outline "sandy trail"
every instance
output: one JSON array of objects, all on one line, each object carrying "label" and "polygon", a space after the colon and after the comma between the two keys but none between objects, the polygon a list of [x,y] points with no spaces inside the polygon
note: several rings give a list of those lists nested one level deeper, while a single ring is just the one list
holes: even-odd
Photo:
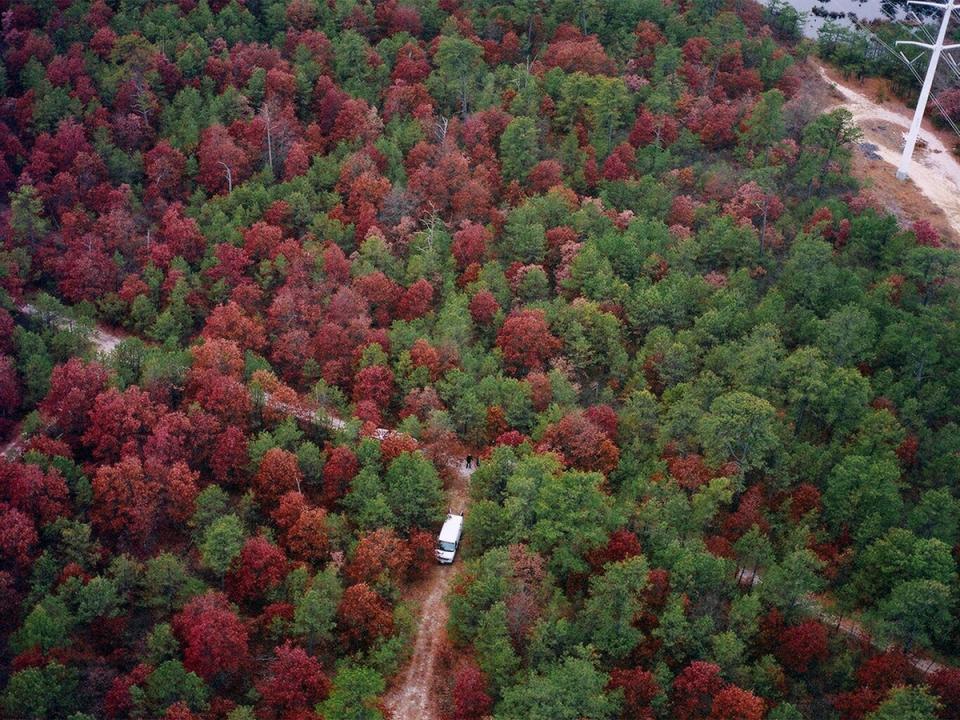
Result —
[{"label": "sandy trail", "polygon": [[[854,640],[869,644],[881,651],[888,649],[893,645],[885,645],[876,639],[866,630],[862,624],[851,618],[842,618],[824,607],[822,603],[814,596],[808,596],[804,604],[806,611],[826,625],[830,626]],[[924,676],[932,675],[947,667],[931,659],[911,654],[907,656],[911,665]],[[762,583],[762,578],[759,573],[747,568],[739,568],[737,576],[738,582],[743,585],[755,586]]]},{"label": "sandy trail", "polygon": [[[956,232],[960,234],[960,165],[952,152],[936,134],[925,128],[921,128],[918,139],[927,145],[922,149],[918,141],[910,171],[910,180],[924,196],[944,211],[948,221]],[[864,132],[864,140],[877,145],[877,154],[895,169],[899,162],[904,134],[910,126],[911,116],[905,109],[901,112],[882,106],[857,90],[831,78],[821,64],[815,64],[821,77],[843,97],[843,102],[836,105],[851,111],[854,120]]]},{"label": "sandy trail", "polygon": [[[436,565],[418,590],[425,593],[419,608],[420,618],[410,662],[399,683],[389,691],[385,698],[385,706],[392,712],[391,720],[432,720],[438,716],[431,690],[434,685],[433,679],[437,670],[437,658],[446,636],[446,626],[449,615],[446,599],[456,567]],[[448,504],[456,510],[464,509],[468,500],[469,479],[476,466],[468,468],[462,462],[457,464],[453,482],[448,490]]]}]

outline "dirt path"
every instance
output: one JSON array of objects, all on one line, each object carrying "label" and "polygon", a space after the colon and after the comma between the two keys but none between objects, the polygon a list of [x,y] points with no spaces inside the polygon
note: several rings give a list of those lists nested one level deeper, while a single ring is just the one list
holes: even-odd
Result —
[{"label": "dirt path", "polygon": [[[841,617],[830,611],[815,596],[808,596],[804,604],[808,613],[827,625],[856,641],[867,643],[881,651],[889,649],[892,645],[883,644],[874,638],[863,625],[854,619]],[[907,656],[911,665],[924,676],[929,676],[947,667],[931,659],[911,654]],[[738,568],[737,579],[740,584],[753,587],[762,583],[762,578],[759,573],[747,568]]]},{"label": "dirt path", "polygon": [[[399,683],[388,692],[385,698],[385,705],[391,712],[392,720],[433,720],[438,715],[431,692],[437,667],[437,658],[446,636],[446,626],[449,615],[446,599],[456,567],[436,565],[429,576],[414,592],[422,597],[419,604],[419,620],[411,659]],[[459,463],[454,474],[454,479],[448,491],[448,505],[459,512],[465,509],[468,499],[469,479],[476,467],[467,468],[463,463]]]},{"label": "dirt path", "polygon": [[[948,223],[956,234],[960,235],[960,165],[950,149],[936,133],[925,127],[921,129],[910,172],[910,183],[935,206],[942,210]],[[854,120],[864,132],[864,140],[877,146],[876,153],[884,163],[890,166],[889,174],[892,178],[899,162],[903,141],[903,135],[910,126],[911,115],[905,107],[886,107],[874,101],[858,90],[831,77],[824,66],[815,64],[822,79],[833,87],[842,100],[834,106],[844,107],[852,113]]]}]

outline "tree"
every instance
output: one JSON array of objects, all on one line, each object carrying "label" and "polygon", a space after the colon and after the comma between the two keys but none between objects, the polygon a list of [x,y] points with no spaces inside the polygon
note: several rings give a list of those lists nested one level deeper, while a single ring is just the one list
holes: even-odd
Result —
[{"label": "tree", "polygon": [[674,717],[678,720],[702,720],[708,717],[714,699],[725,685],[720,676],[720,667],[714,664],[695,660],[674,678],[671,693],[671,706]]},{"label": "tree", "polygon": [[643,609],[643,592],[647,586],[649,569],[645,559],[639,555],[623,561],[607,564],[602,575],[592,578],[590,584],[590,595],[586,602],[581,616],[584,636],[603,654],[615,660],[621,660],[630,654],[643,637],[643,631],[637,627],[637,622]]},{"label": "tree", "polygon": [[49,390],[39,405],[39,409],[44,416],[55,422],[67,441],[76,448],[88,422],[88,416],[94,405],[95,400],[106,388],[108,376],[105,368],[96,362],[85,363],[78,358],[71,358],[66,363],[56,366],[51,374]]},{"label": "tree", "polygon": [[901,687],[892,690],[887,698],[877,709],[866,716],[866,720],[936,720],[941,705],[925,688]]},{"label": "tree", "polygon": [[937,643],[938,639],[948,636],[956,625],[955,609],[956,599],[949,586],[935,580],[918,579],[903,582],[895,586],[889,596],[879,603],[878,614],[889,627],[895,637],[902,642],[907,651],[916,645],[930,647]]},{"label": "tree", "polygon": [[384,477],[386,500],[391,509],[394,525],[401,530],[408,530],[415,527],[430,527],[440,518],[443,499],[442,487],[435,466],[418,451],[413,453],[403,453],[391,462]]},{"label": "tree", "polygon": [[812,663],[825,661],[829,655],[827,631],[823,624],[813,619],[788,628],[781,633],[776,650],[777,658],[785,668],[795,673],[803,673],[807,671]]},{"label": "tree", "polygon": [[897,524],[902,514],[903,503],[899,491],[900,472],[895,463],[887,458],[871,458],[858,455],[849,455],[834,467],[827,479],[826,491],[823,496],[824,516],[837,534],[848,526],[857,542],[866,544]]},{"label": "tree", "polygon": [[348,664],[338,671],[333,681],[333,685],[329,697],[318,707],[325,720],[383,720],[384,716],[378,706],[378,699],[385,689],[386,685],[385,681],[375,670],[366,667]]},{"label": "tree", "polygon": [[657,696],[661,694],[661,689],[657,680],[653,673],[638,667],[631,669],[615,668],[611,671],[608,689],[622,691],[624,698],[624,717],[634,720],[652,720],[654,713],[651,704]]},{"label": "tree", "polygon": [[344,496],[349,488],[351,482],[359,470],[359,464],[356,456],[347,446],[337,446],[331,450],[323,469],[323,498],[327,507],[331,507]]},{"label": "tree", "polygon": [[68,717],[77,707],[77,691],[79,678],[76,669],[65,667],[58,662],[54,661],[41,667],[28,667],[14,673],[11,677],[0,699],[5,712],[11,717],[28,718]]},{"label": "tree", "polygon": [[231,597],[238,601],[248,601],[258,597],[266,596],[281,584],[288,573],[288,561],[282,551],[261,535],[247,539],[238,555],[234,559],[226,579]]},{"label": "tree", "polygon": [[288,642],[274,649],[274,656],[268,667],[268,676],[256,684],[257,689],[261,696],[261,707],[258,714],[267,720],[284,718],[295,712],[309,711],[319,702],[326,699],[330,690],[330,683],[317,660],[302,649],[293,645]]},{"label": "tree", "polygon": [[510,313],[497,335],[496,344],[503,354],[504,363],[508,370],[516,374],[524,371],[544,369],[546,364],[560,349],[561,343],[551,332],[544,313],[540,310],[521,310]]},{"label": "tree", "polygon": [[796,181],[799,187],[807,187],[807,198],[811,195],[814,189],[818,189],[820,194],[835,185],[844,182],[849,172],[851,152],[848,146],[862,138],[862,131],[857,127],[849,110],[839,108],[818,117],[807,125],[803,132],[802,149],[796,165]]},{"label": "tree", "polygon": [[146,476],[140,460],[133,456],[126,456],[118,464],[101,466],[92,483],[94,503],[91,513],[91,519],[97,528],[112,535],[128,539],[132,544],[140,545],[146,542],[155,528],[158,518],[158,508],[160,497],[160,488],[157,483]]},{"label": "tree", "polygon": [[221,593],[209,592],[190,601],[173,619],[172,626],[183,647],[185,667],[208,681],[222,675],[238,672],[248,661],[247,631],[240,619],[230,607],[225,596]]},{"label": "tree", "polygon": [[594,471],[608,474],[615,469],[619,460],[619,451],[608,435],[603,431],[583,413],[567,414],[557,423],[548,427],[537,449],[557,452],[575,468],[586,471]]},{"label": "tree", "polygon": [[292,490],[300,491],[301,482],[303,478],[296,455],[284,449],[275,447],[268,450],[264,455],[254,479],[254,486],[258,494],[267,502],[275,502],[285,493]]},{"label": "tree", "polygon": [[215,519],[205,529],[200,547],[201,556],[205,565],[221,577],[225,575],[234,559],[239,555],[243,546],[244,532],[239,518],[232,513]]},{"label": "tree", "polygon": [[704,416],[699,424],[700,436],[709,461],[720,464],[731,458],[739,463],[744,470],[763,469],[780,443],[775,427],[776,410],[767,401],[745,392],[735,391],[717,397],[710,406],[710,413]]},{"label": "tree", "polygon": [[505,181],[515,180],[519,182],[525,181],[528,175],[538,160],[539,141],[537,128],[533,119],[526,117],[516,117],[509,123],[500,138],[500,157],[503,176]]},{"label": "tree", "polygon": [[752,693],[734,685],[729,685],[716,693],[712,703],[709,720],[763,720],[765,709],[765,704],[763,700]]},{"label": "tree", "polygon": [[483,70],[483,49],[471,41],[455,36],[442,36],[434,56],[435,70],[427,81],[435,96],[443,98],[449,106],[458,103],[461,116],[465,118],[470,107],[471,98],[476,92]]},{"label": "tree", "polygon": [[468,661],[461,665],[454,676],[452,693],[454,704],[454,713],[453,720],[481,720],[491,714],[493,703],[492,699],[488,693],[488,685],[486,677],[477,665]]},{"label": "tree", "polygon": [[358,583],[347,588],[344,592],[337,610],[337,622],[345,643],[354,648],[366,648],[379,638],[393,633],[393,618],[388,604],[367,583]]},{"label": "tree", "polygon": [[617,707],[614,698],[604,692],[608,679],[606,675],[597,669],[594,662],[587,657],[568,657],[561,662],[550,665],[543,670],[532,675],[528,682],[519,684],[505,691],[497,712],[505,717],[527,718],[531,720],[612,720],[616,714]]}]

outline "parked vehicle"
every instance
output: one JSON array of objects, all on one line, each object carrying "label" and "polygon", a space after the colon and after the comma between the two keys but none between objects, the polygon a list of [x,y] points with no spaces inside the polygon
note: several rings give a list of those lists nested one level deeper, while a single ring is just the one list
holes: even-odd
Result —
[{"label": "parked vehicle", "polygon": [[461,536],[463,524],[463,515],[449,513],[439,533],[437,545],[435,552],[436,557],[439,563],[444,564],[449,564],[453,563],[456,552],[458,548]]}]

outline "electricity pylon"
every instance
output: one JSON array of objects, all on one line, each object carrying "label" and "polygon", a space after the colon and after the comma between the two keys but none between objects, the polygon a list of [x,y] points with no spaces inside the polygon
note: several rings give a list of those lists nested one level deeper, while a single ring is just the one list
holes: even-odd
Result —
[{"label": "electricity pylon", "polygon": [[904,180],[908,177],[911,160],[924,113],[942,52],[958,48],[960,44],[944,45],[946,34],[952,15],[953,10],[958,7],[954,0],[949,0],[944,3],[931,2],[924,0],[908,0],[909,4],[926,6],[943,9],[943,17],[935,44],[930,44],[913,41],[898,41],[896,45],[912,45],[932,51],[927,70],[910,128],[905,143],[903,151],[896,175],[897,179]]}]

